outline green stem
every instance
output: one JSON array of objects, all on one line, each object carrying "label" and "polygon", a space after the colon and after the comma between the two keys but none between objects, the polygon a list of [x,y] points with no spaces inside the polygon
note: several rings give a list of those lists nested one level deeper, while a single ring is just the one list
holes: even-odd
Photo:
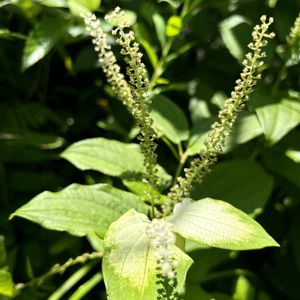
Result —
[{"label": "green stem", "polygon": [[166,59],[168,55],[172,45],[173,41],[173,39],[169,39],[166,43],[162,51],[162,54],[154,71],[151,78],[149,85],[149,91],[152,91],[156,84],[157,79],[161,76],[164,70]]},{"label": "green stem", "polygon": [[184,153],[180,156],[180,160],[178,166],[173,180],[172,187],[176,184],[177,180],[177,179],[180,175],[183,168],[188,157],[188,156],[185,151],[185,153]]},{"label": "green stem", "polygon": [[273,97],[277,94],[280,84],[282,80],[283,75],[286,71],[286,67],[287,68],[285,64],[281,67],[281,68],[279,72],[275,82],[272,88],[271,93],[271,97]]},{"label": "green stem", "polygon": [[176,150],[170,141],[164,136],[162,136],[162,139],[165,144],[166,144],[173,154],[177,160],[180,160],[180,158],[177,152],[176,151]]}]

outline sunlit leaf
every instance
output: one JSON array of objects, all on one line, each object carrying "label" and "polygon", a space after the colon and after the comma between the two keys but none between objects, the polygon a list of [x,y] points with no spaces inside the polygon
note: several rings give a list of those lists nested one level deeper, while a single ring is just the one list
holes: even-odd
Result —
[{"label": "sunlit leaf", "polygon": [[68,5],[70,10],[73,14],[78,15],[85,13],[86,13],[97,10],[99,7],[101,3],[101,0],[68,0]]},{"label": "sunlit leaf", "polygon": [[32,66],[46,55],[55,45],[63,36],[66,32],[67,26],[67,22],[63,18],[53,15],[52,16],[48,15],[43,17],[40,22],[37,23],[35,27],[30,33],[26,41],[25,46],[23,53],[22,60],[22,69],[23,71]]},{"label": "sunlit leaf", "polygon": [[174,37],[180,34],[182,29],[182,21],[181,17],[174,15],[168,19],[168,20],[166,28],[166,36],[169,37]]},{"label": "sunlit leaf", "polygon": [[[150,244],[150,240],[146,233],[147,227],[150,221],[145,215],[138,213],[133,210],[131,210],[124,215],[110,226],[104,241],[105,249],[105,253],[103,259],[103,273],[109,299],[114,300],[125,299],[156,300],[160,286],[156,284],[157,278],[157,256],[155,253],[155,248]],[[184,284],[186,273],[192,262],[190,258],[175,246],[172,247],[173,257],[178,263],[176,268],[178,283],[177,290],[181,291]]]},{"label": "sunlit leaf", "polygon": [[46,191],[40,194],[14,212],[10,217],[18,216],[32,221],[39,224],[48,229],[62,231],[66,231],[73,235],[82,236],[95,232],[99,237],[103,237],[109,225],[127,211],[132,208],[136,208],[138,211],[147,212],[147,206],[134,194],[117,189],[109,185],[103,184],[92,185],[86,186],[77,184],[73,184],[59,192],[54,193]]},{"label": "sunlit leaf", "polygon": [[0,270],[0,298],[1,296],[1,295],[8,296],[12,296],[14,293],[14,286],[11,275],[8,271],[4,270]]},{"label": "sunlit leaf", "polygon": [[[145,172],[144,163],[143,164],[144,159],[138,144],[129,144],[114,140],[110,140],[105,138],[90,138],[75,143],[68,147],[61,155],[61,156],[69,161],[81,170],[92,170],[99,171],[105,174],[113,176],[120,176],[129,180],[141,179],[141,175]],[[162,167],[158,166],[159,183],[160,187],[164,187],[168,185],[171,178]]]},{"label": "sunlit leaf", "polygon": [[181,203],[177,204],[174,209],[174,215],[170,218],[170,222],[174,225],[174,230],[187,239],[190,239],[199,243],[213,247],[235,250],[241,250],[258,249],[271,246],[279,246],[273,238],[254,220],[242,211],[223,201],[207,198],[193,202],[187,198]]}]

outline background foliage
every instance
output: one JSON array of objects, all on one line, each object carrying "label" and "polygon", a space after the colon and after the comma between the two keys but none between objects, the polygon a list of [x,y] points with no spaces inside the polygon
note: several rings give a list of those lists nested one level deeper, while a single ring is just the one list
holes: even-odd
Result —
[{"label": "background foliage", "polygon": [[274,17],[275,40],[269,46],[263,81],[252,96],[246,110],[241,117],[223,155],[211,174],[194,191],[194,200],[207,196],[224,200],[253,215],[280,244],[281,248],[239,252],[216,249],[196,249],[191,243],[190,254],[195,261],[188,274],[185,299],[233,299],[238,300],[299,299],[300,257],[300,141],[299,40],[291,45],[286,39],[300,10],[300,0],[193,0],[193,10],[177,36],[178,19],[172,18],[180,4],[180,0],[156,1],[103,1],[69,0],[21,0],[0,2],[0,196],[0,299],[7,299],[13,295],[13,282],[17,284],[14,299],[106,299],[98,256],[88,256],[69,262],[62,268],[50,269],[57,262],[62,263],[85,252],[101,251],[101,242],[94,237],[80,238],[64,233],[51,231],[22,219],[7,220],[11,213],[44,190],[58,191],[72,183],[87,184],[114,182],[115,186],[124,187],[120,179],[109,177],[106,172],[80,171],[59,155],[71,143],[87,138],[100,136],[127,142],[134,140],[136,132],[129,114],[120,102],[114,98],[99,67],[96,56],[78,15],[85,10],[97,10],[100,17],[118,5],[126,9],[145,52],[144,59],[151,74],[165,44],[164,27],[169,18],[166,34],[176,36],[164,73],[158,80],[157,92],[162,93],[153,102],[153,116],[164,135],[159,144],[159,162],[171,175],[176,172],[177,158],[170,154],[169,143],[173,148],[182,141],[190,156],[199,153],[204,138],[220,107],[232,88],[241,68],[241,61],[249,41],[251,29],[263,13]]}]

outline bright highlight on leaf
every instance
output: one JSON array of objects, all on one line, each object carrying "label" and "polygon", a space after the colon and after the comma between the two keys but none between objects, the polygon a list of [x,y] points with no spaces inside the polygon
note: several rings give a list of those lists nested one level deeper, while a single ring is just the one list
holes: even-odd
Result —
[{"label": "bright highlight on leaf", "polygon": [[174,216],[170,217],[170,222],[174,225],[174,230],[185,238],[192,240],[204,245],[226,249],[235,250],[243,250],[258,249],[271,246],[279,246],[277,242],[253,219],[243,212],[235,208],[231,205],[223,201],[206,198],[193,202],[186,198],[182,203],[177,204],[174,209]]},{"label": "bright highlight on leaf", "polygon": [[[147,237],[146,231],[150,221],[145,215],[138,213],[134,210],[130,210],[119,219],[111,225],[106,235],[104,242],[105,251],[103,259],[103,273],[108,293],[109,299],[125,299],[154,300],[158,298],[158,291],[161,287],[156,285],[157,277],[157,256],[148,236]],[[172,248],[177,265],[176,269],[178,284],[177,288],[180,292],[183,287],[187,271],[192,263],[191,259],[174,245]]]},{"label": "bright highlight on leaf", "polygon": [[133,207],[142,212],[147,213],[147,206],[142,202],[140,198],[131,193],[120,190],[106,184],[101,184],[86,186],[77,184],[73,184],[59,192],[55,193],[46,191],[38,195],[26,204],[13,213],[10,217],[18,216],[32,221],[39,224],[48,229],[62,231],[66,231],[73,235],[82,236],[94,233],[103,238],[106,231],[110,224],[117,219],[124,213]]}]

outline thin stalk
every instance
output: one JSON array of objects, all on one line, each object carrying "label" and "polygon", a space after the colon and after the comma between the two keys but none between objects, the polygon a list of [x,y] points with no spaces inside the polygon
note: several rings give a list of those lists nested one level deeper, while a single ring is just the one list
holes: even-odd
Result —
[{"label": "thin stalk", "polygon": [[173,154],[177,160],[180,160],[180,157],[176,151],[176,150],[170,141],[164,136],[162,136],[162,139],[165,144],[166,144]]}]

